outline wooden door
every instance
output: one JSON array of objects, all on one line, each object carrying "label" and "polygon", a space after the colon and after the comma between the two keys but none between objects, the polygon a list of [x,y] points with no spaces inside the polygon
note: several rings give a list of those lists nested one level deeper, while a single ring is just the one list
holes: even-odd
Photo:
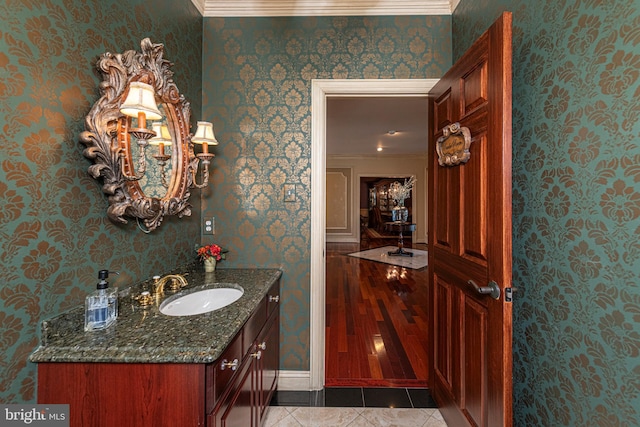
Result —
[{"label": "wooden door", "polygon": [[[431,297],[432,356],[430,376],[432,392],[449,426],[512,426],[511,276],[511,14],[506,12],[473,45],[456,63],[432,90],[430,96],[429,186],[429,278]],[[469,161],[456,165],[440,166],[436,149],[439,144],[444,155],[454,153],[462,144],[465,134],[449,126],[456,123],[470,131]],[[499,296],[480,293],[474,284],[483,292],[488,292],[493,282],[500,292]]]}]

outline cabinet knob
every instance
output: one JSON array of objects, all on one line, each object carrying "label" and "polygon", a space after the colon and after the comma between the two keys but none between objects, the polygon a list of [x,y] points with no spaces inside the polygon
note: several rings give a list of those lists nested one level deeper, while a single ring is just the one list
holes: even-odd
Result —
[{"label": "cabinet knob", "polygon": [[261,358],[262,352],[260,351],[256,351],[258,352],[251,353],[251,357],[253,357],[258,360],[262,359]]},{"label": "cabinet knob", "polygon": [[258,344],[257,348],[258,347],[261,350],[266,350],[267,347],[266,342],[263,341],[262,343]]},{"label": "cabinet knob", "polygon": [[233,371],[237,370],[238,364],[239,362],[237,358],[230,362],[226,359],[222,360],[220,368],[222,370],[229,368]]},{"label": "cabinet knob", "polygon": [[279,295],[274,295],[276,296],[269,296],[269,302],[277,302],[275,303],[279,302]]}]

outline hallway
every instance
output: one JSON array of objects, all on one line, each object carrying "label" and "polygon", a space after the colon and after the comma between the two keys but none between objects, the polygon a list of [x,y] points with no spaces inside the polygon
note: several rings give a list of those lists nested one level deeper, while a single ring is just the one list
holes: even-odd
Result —
[{"label": "hallway", "polygon": [[[327,243],[326,270],[326,332],[325,387],[355,386],[370,387],[427,387],[428,364],[427,359],[427,267],[418,270],[347,256],[353,252],[389,245],[395,245],[397,241],[393,239],[376,239],[364,238],[360,244],[340,243]],[[405,239],[405,248],[427,249],[425,244],[412,245],[410,241]]]}]

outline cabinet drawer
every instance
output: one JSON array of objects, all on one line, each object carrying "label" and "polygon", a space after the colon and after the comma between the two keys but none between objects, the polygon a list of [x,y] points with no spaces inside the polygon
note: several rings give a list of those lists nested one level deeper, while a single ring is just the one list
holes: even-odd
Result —
[{"label": "cabinet drawer", "polygon": [[245,359],[244,363],[239,366],[237,375],[228,386],[227,392],[223,394],[214,412],[207,415],[207,427],[258,427],[254,399],[254,364],[252,359]]},{"label": "cabinet drawer", "polygon": [[244,334],[244,341],[243,348],[245,353],[250,352],[256,338],[265,324],[267,315],[266,314],[267,297],[265,296],[261,301],[256,309],[243,328]]},{"label": "cabinet drawer", "polygon": [[213,410],[217,403],[241,365],[243,359],[242,338],[243,335],[241,331],[234,339],[221,356],[216,362],[207,366],[206,373],[206,412],[209,413]]}]

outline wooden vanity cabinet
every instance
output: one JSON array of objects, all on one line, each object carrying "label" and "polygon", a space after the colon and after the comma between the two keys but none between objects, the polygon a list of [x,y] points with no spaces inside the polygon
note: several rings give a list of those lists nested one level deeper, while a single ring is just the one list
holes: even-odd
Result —
[{"label": "wooden vanity cabinet", "polygon": [[75,427],[121,427],[166,426],[257,427],[262,425],[266,409],[277,386],[279,359],[279,280],[270,289],[253,313],[216,362],[208,364],[156,363],[38,363],[38,402],[46,404],[70,404],[70,426]]},{"label": "wooden vanity cabinet", "polygon": [[223,393],[214,393],[211,400],[207,395],[207,407],[213,407],[207,418],[207,427],[257,427],[262,425],[266,410],[277,386],[279,362],[279,286],[277,282],[269,291],[251,318],[245,325],[243,332],[244,354],[238,363],[233,375],[229,378],[228,363],[235,363],[235,355],[230,353],[231,348],[214,364],[209,368],[207,378],[213,377],[215,391],[220,389]]}]

